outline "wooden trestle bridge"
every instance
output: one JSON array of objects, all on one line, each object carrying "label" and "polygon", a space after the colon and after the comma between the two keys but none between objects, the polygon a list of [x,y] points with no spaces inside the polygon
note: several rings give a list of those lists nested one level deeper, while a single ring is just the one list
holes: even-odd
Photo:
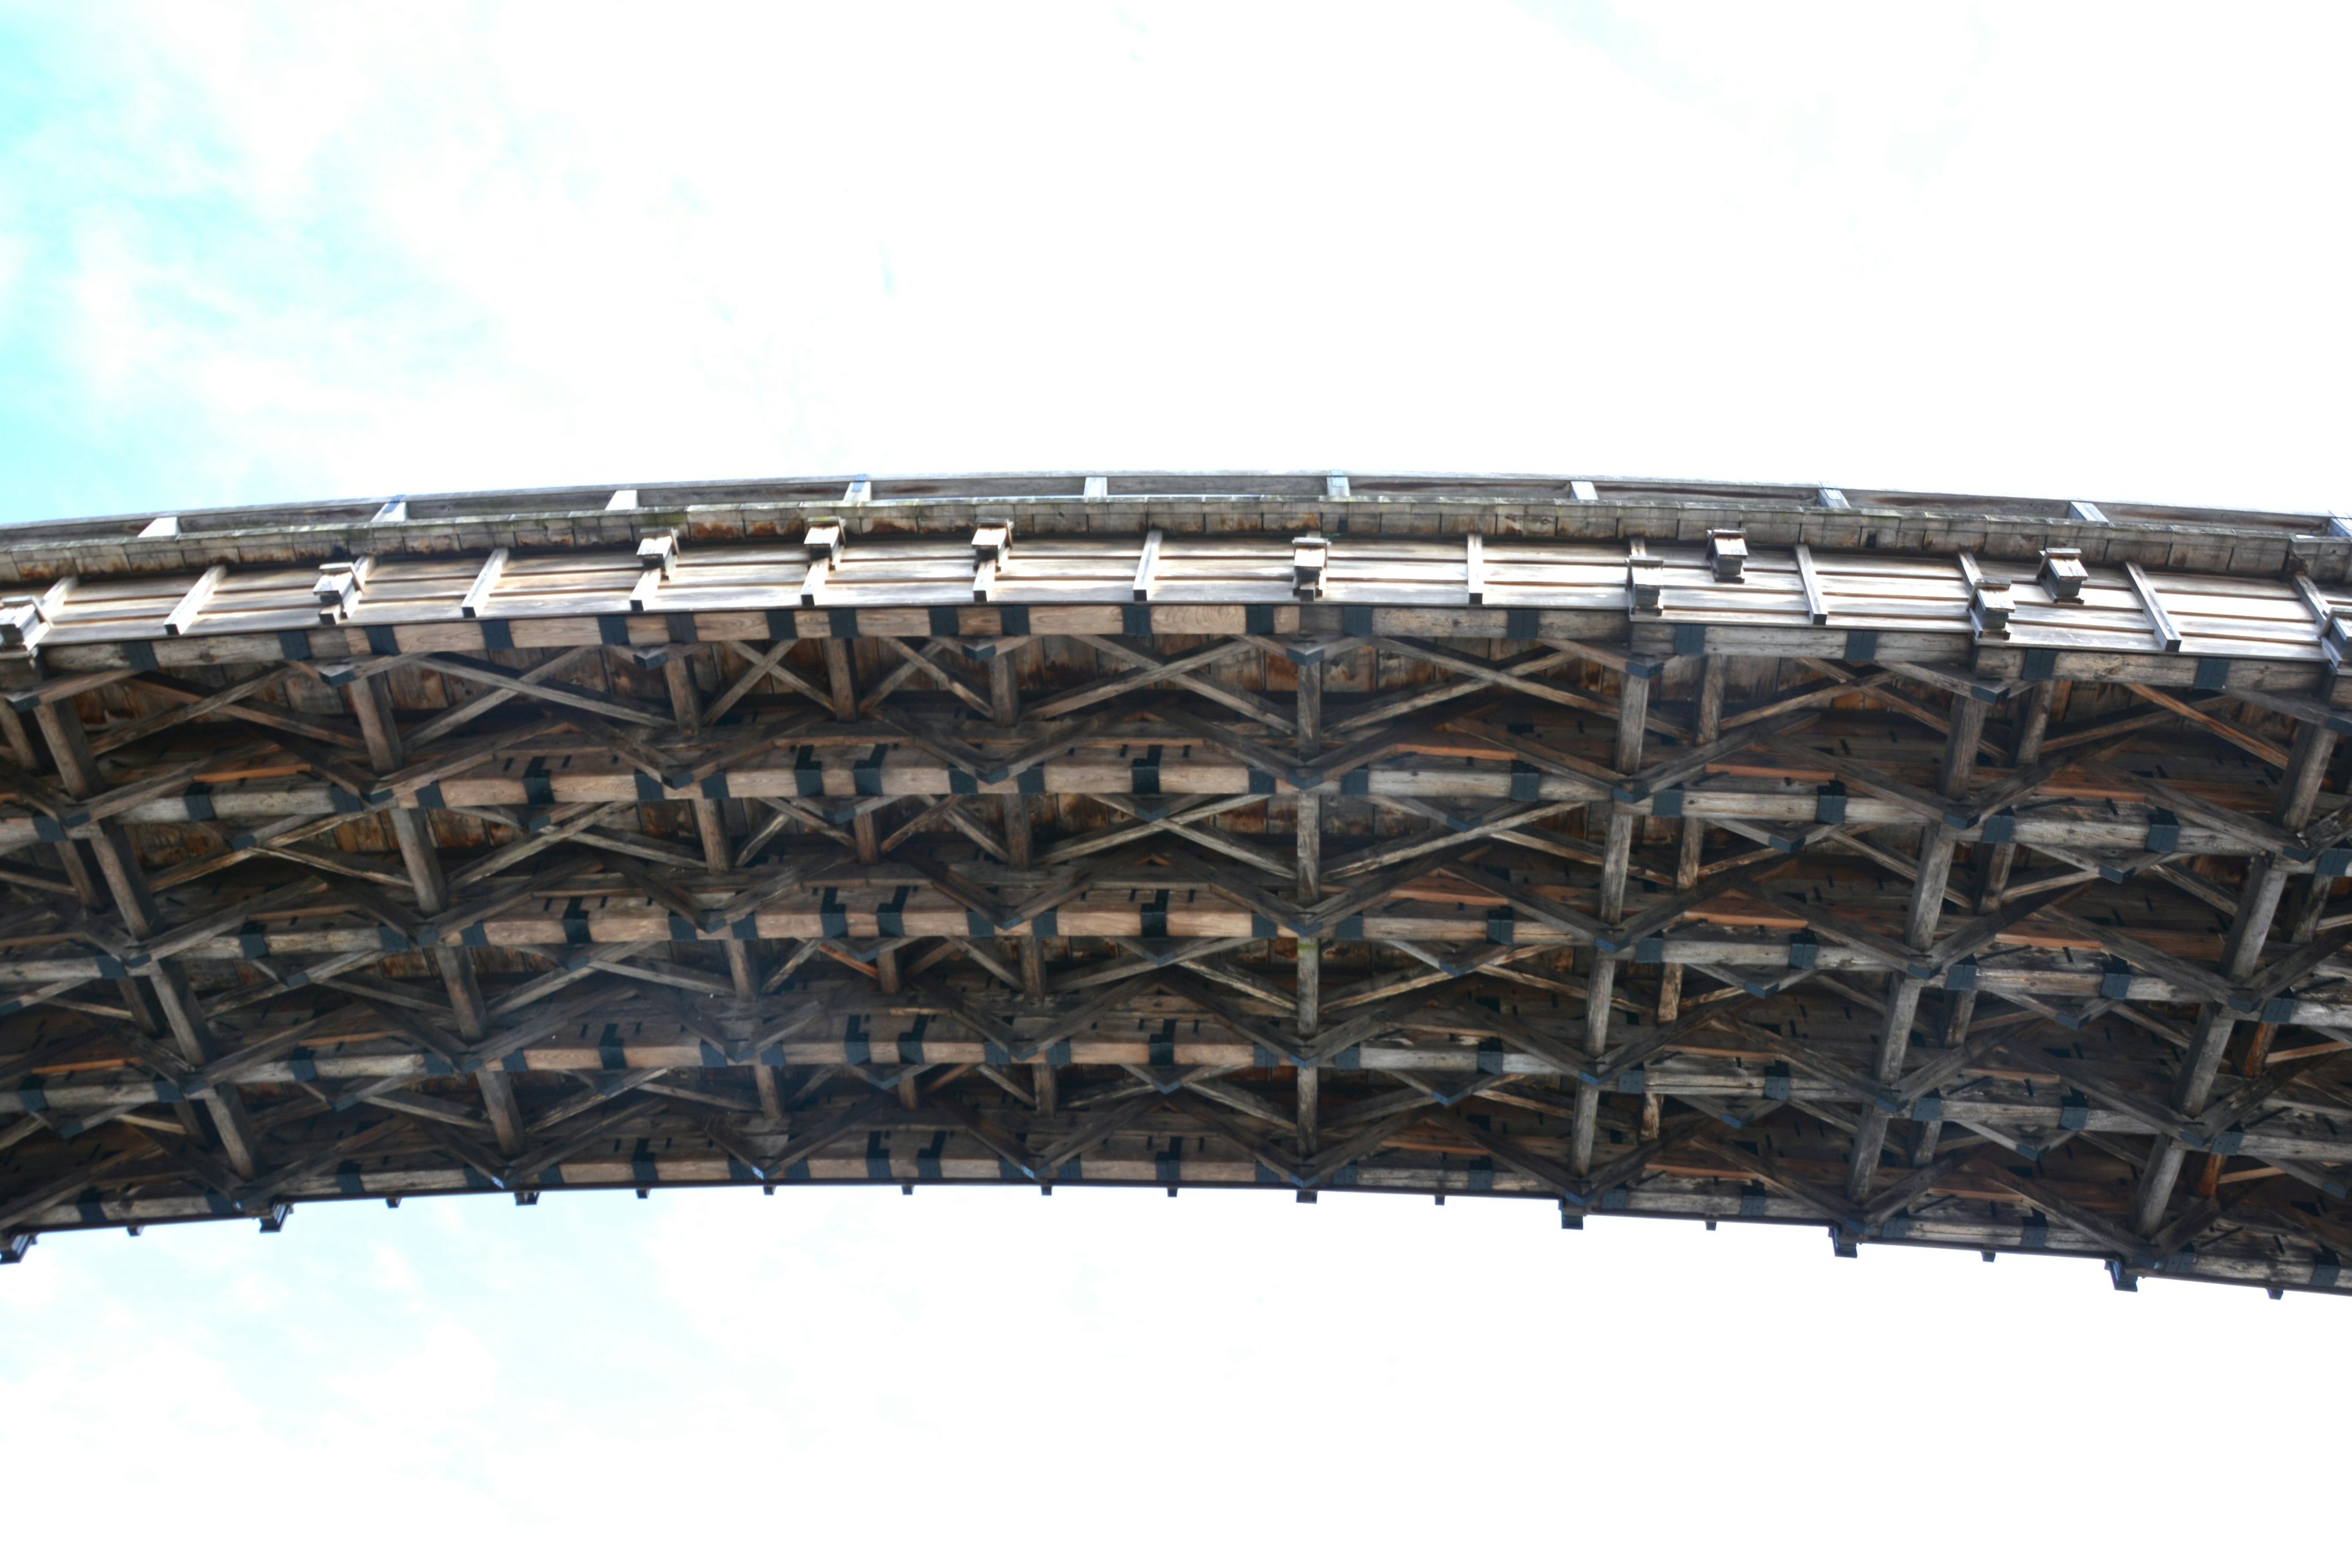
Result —
[{"label": "wooden trestle bridge", "polygon": [[2352,525],[2342,519],[1975,497],[1560,479],[1149,474],[818,480],[435,496],[15,527],[0,574],[0,1256],[43,1232],[245,1216],[275,1230],[299,1204],[446,1194],[758,1184],[1087,1184],[1517,1195],[1586,1214],[1826,1226],[1843,1255],[1867,1242],[2085,1256],[2126,1287],[2150,1274],[2305,1290],[2352,1289],[2352,784],[2341,765]]}]

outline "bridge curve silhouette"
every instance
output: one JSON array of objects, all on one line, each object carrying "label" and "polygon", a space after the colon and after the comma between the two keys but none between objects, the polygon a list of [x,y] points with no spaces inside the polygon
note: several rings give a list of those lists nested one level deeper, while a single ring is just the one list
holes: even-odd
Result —
[{"label": "bridge curve silhouette", "polygon": [[1174,473],[821,479],[403,497],[16,526],[0,568],[0,1258],[48,1233],[244,1217],[271,1231],[309,1203],[734,1184],[1076,1184],[1522,1197],[1588,1215],[1825,1226],[1840,1255],[1874,1244],[2063,1254],[2104,1262],[2119,1288],[2153,1276],[2334,1292],[2352,1231],[2352,982],[2343,677],[2352,527],[2344,519],[2062,500],[1556,477]]}]

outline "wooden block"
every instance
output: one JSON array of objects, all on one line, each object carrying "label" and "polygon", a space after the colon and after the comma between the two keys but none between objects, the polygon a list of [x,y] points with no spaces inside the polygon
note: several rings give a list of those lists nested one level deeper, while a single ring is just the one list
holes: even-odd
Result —
[{"label": "wooden block", "polygon": [[2015,606],[2010,579],[1983,573],[1971,552],[1958,552],[1958,563],[1970,595],[1969,612],[1973,631],[1980,638],[2005,640],[2010,637],[2009,622]]},{"label": "wooden block", "polygon": [[1970,604],[1971,622],[1979,637],[2005,640],[2009,637],[2008,623],[2014,607],[2009,579],[1987,576],[1979,579],[1974,588]]},{"label": "wooden block", "polygon": [[351,561],[331,562],[323,564],[314,588],[320,625],[331,625],[349,616],[359,604],[377,559],[368,554]]},{"label": "wooden block", "polygon": [[1628,541],[1626,564],[1627,605],[1631,614],[1655,615],[1662,612],[1664,584],[1659,573],[1664,563],[1650,553],[1646,538],[1637,535]]},{"label": "wooden block", "polygon": [[2073,547],[2049,547],[2041,551],[2037,580],[2053,600],[2079,601],[2088,573],[2082,562],[2080,549]]},{"label": "wooden block", "polygon": [[1294,538],[1292,558],[1295,595],[1303,600],[1319,599],[1325,593],[1325,575],[1328,561],[1328,545],[1326,540],[1317,534]]},{"label": "wooden block", "polygon": [[1741,582],[1749,554],[1743,531],[1737,529],[1714,529],[1709,531],[1709,562],[1715,579],[1720,582]]},{"label": "wooden block", "polygon": [[16,596],[0,600],[0,647],[22,648],[31,645],[37,638],[41,623],[35,599],[30,596]]},{"label": "wooden block", "polygon": [[635,549],[639,569],[650,571],[664,578],[670,576],[677,552],[677,537],[675,531],[665,531],[640,539]]},{"label": "wooden block", "polygon": [[2306,576],[2298,574],[2291,578],[2292,584],[2303,606],[2315,621],[2322,650],[2332,665],[2340,666],[2347,653],[2352,653],[2352,628],[2326,597]]},{"label": "wooden block", "polygon": [[38,596],[13,595],[0,603],[5,607],[5,619],[0,619],[0,647],[27,652],[39,645],[62,615],[65,605],[79,581],[72,575],[59,579]]}]

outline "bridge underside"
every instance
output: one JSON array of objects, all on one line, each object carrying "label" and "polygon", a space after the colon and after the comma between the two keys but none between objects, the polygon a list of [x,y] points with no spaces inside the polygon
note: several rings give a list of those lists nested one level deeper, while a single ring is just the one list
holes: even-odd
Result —
[{"label": "bridge underside", "polygon": [[444,497],[12,530],[0,670],[0,1257],[43,1232],[245,1216],[275,1230],[293,1205],[352,1198],[742,1184],[1098,1184],[1516,1195],[1588,1214],[1826,1226],[1842,1254],[1874,1243],[2080,1255],[2113,1271],[2334,1291],[2352,1237],[2352,905],[2331,902],[2352,859],[2337,668],[2352,542],[2342,521],[2006,500],[1568,480],[1157,475],[774,484]]}]

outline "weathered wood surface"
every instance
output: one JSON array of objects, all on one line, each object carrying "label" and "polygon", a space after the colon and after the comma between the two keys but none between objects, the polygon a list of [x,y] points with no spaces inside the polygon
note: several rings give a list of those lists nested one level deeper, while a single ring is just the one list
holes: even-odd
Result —
[{"label": "weathered wood surface", "polygon": [[1525,1195],[1588,1213],[1828,1225],[1845,1251],[1860,1241],[2084,1254],[2116,1272],[2335,1290],[2352,1164],[2352,784],[2334,755],[2347,549],[2324,520],[2055,502],[1559,479],[1163,475],[682,487],[450,498],[31,526],[0,573],[26,584],[0,623],[0,1258],[40,1232],[245,1215],[278,1226],[291,1205],[356,1197],[704,1183],[1106,1183]]}]

